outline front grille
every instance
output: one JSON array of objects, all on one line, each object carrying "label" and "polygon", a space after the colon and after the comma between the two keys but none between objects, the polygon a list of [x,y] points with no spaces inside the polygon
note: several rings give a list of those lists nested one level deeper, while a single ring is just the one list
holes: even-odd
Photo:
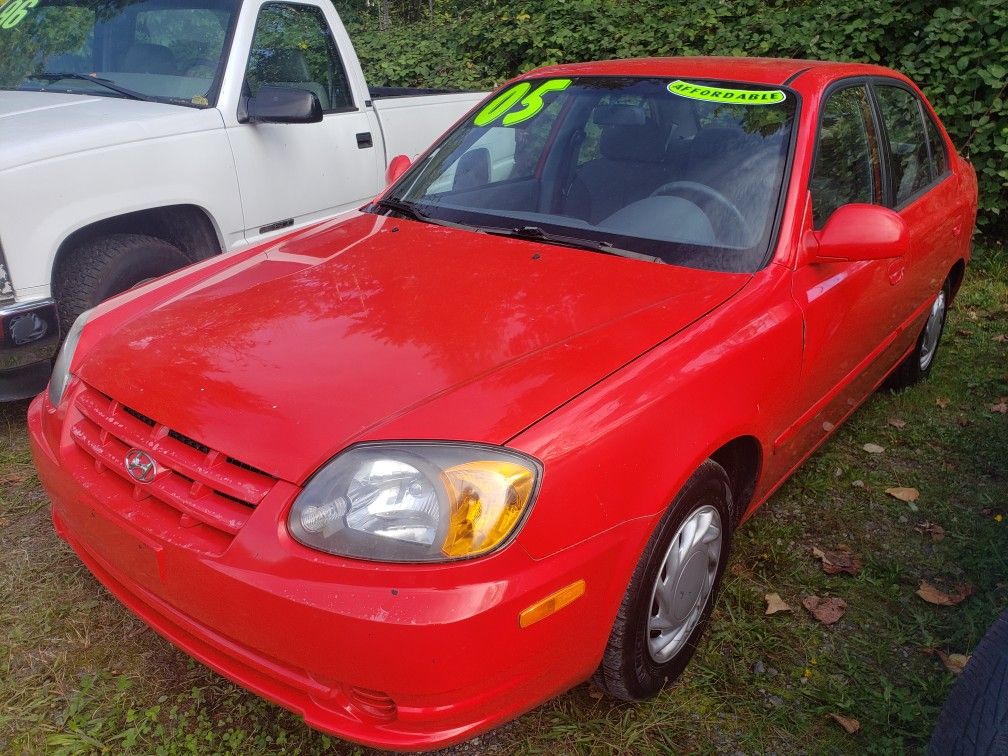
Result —
[{"label": "front grille", "polygon": [[[207,552],[221,552],[246,523],[252,511],[272,489],[276,479],[257,469],[223,454],[160,423],[90,387],[84,387],[74,401],[80,416],[71,427],[71,436],[79,448],[93,459],[95,468],[107,481],[135,501],[155,500],[159,506],[145,511],[139,520],[131,514],[130,519],[136,524],[147,522],[146,529],[188,547]],[[157,462],[158,474],[150,483],[139,483],[131,477],[125,466],[125,457],[133,448],[145,451]]]}]

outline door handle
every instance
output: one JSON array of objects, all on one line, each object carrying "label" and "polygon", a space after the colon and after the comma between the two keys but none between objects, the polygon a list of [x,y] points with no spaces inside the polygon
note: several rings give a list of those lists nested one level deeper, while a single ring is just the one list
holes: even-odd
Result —
[{"label": "door handle", "polygon": [[891,285],[898,285],[902,280],[906,270],[906,263],[901,259],[891,263],[888,269],[888,277]]},{"label": "door handle", "polygon": [[373,148],[373,140],[370,132],[364,132],[356,134],[357,145],[359,149]]}]

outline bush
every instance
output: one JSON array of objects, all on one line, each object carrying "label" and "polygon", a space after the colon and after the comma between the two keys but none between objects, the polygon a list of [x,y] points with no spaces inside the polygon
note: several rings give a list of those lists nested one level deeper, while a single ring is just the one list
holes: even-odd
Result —
[{"label": "bush", "polygon": [[1008,4],[1000,0],[962,0],[943,3],[909,0],[897,6],[851,0],[828,3],[797,0],[679,0],[487,0],[477,2],[439,0],[433,19],[380,30],[375,19],[364,14],[348,25],[372,85],[488,88],[532,67],[566,61],[669,55],[738,55],[867,61],[898,68],[922,85],[961,152],[970,156],[980,177],[980,224],[988,234],[1003,234],[1008,227],[1008,217],[1000,213],[1008,194],[1008,107],[1005,96],[1008,67]]}]

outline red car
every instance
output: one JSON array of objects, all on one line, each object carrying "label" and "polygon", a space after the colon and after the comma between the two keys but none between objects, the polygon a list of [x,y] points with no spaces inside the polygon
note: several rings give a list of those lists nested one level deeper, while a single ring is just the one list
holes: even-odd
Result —
[{"label": "red car", "polygon": [[544,67],[508,83],[460,122],[369,207],[251,250],[202,263],[136,289],[81,316],[69,333],[47,393],[34,400],[29,417],[34,459],[51,500],[54,526],[106,588],[162,635],[223,675],[299,714],[313,727],[368,745],[400,749],[440,747],[486,730],[589,678],[618,699],[651,697],[684,669],[711,613],[733,531],[884,380],[903,387],[927,376],[969,256],[976,209],[976,179],[916,86],[895,71],[875,66],[759,59],[652,59]]}]

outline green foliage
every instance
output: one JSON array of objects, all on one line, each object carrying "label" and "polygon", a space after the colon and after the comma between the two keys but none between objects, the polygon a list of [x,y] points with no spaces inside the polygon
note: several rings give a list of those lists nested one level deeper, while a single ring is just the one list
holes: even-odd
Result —
[{"label": "green foliage", "polygon": [[1000,211],[1008,198],[1008,110],[1005,89],[1008,78],[1008,5],[1001,0],[910,0],[897,4],[848,0],[685,0],[675,3],[657,0],[437,0],[433,18],[379,28],[378,17],[354,0],[335,3],[343,11],[372,85],[488,88],[530,68],[560,62],[649,56],[736,55],[865,61],[890,66],[905,72],[923,87],[962,153],[971,157],[980,178],[981,224],[989,234],[1008,230],[1008,217]]}]

